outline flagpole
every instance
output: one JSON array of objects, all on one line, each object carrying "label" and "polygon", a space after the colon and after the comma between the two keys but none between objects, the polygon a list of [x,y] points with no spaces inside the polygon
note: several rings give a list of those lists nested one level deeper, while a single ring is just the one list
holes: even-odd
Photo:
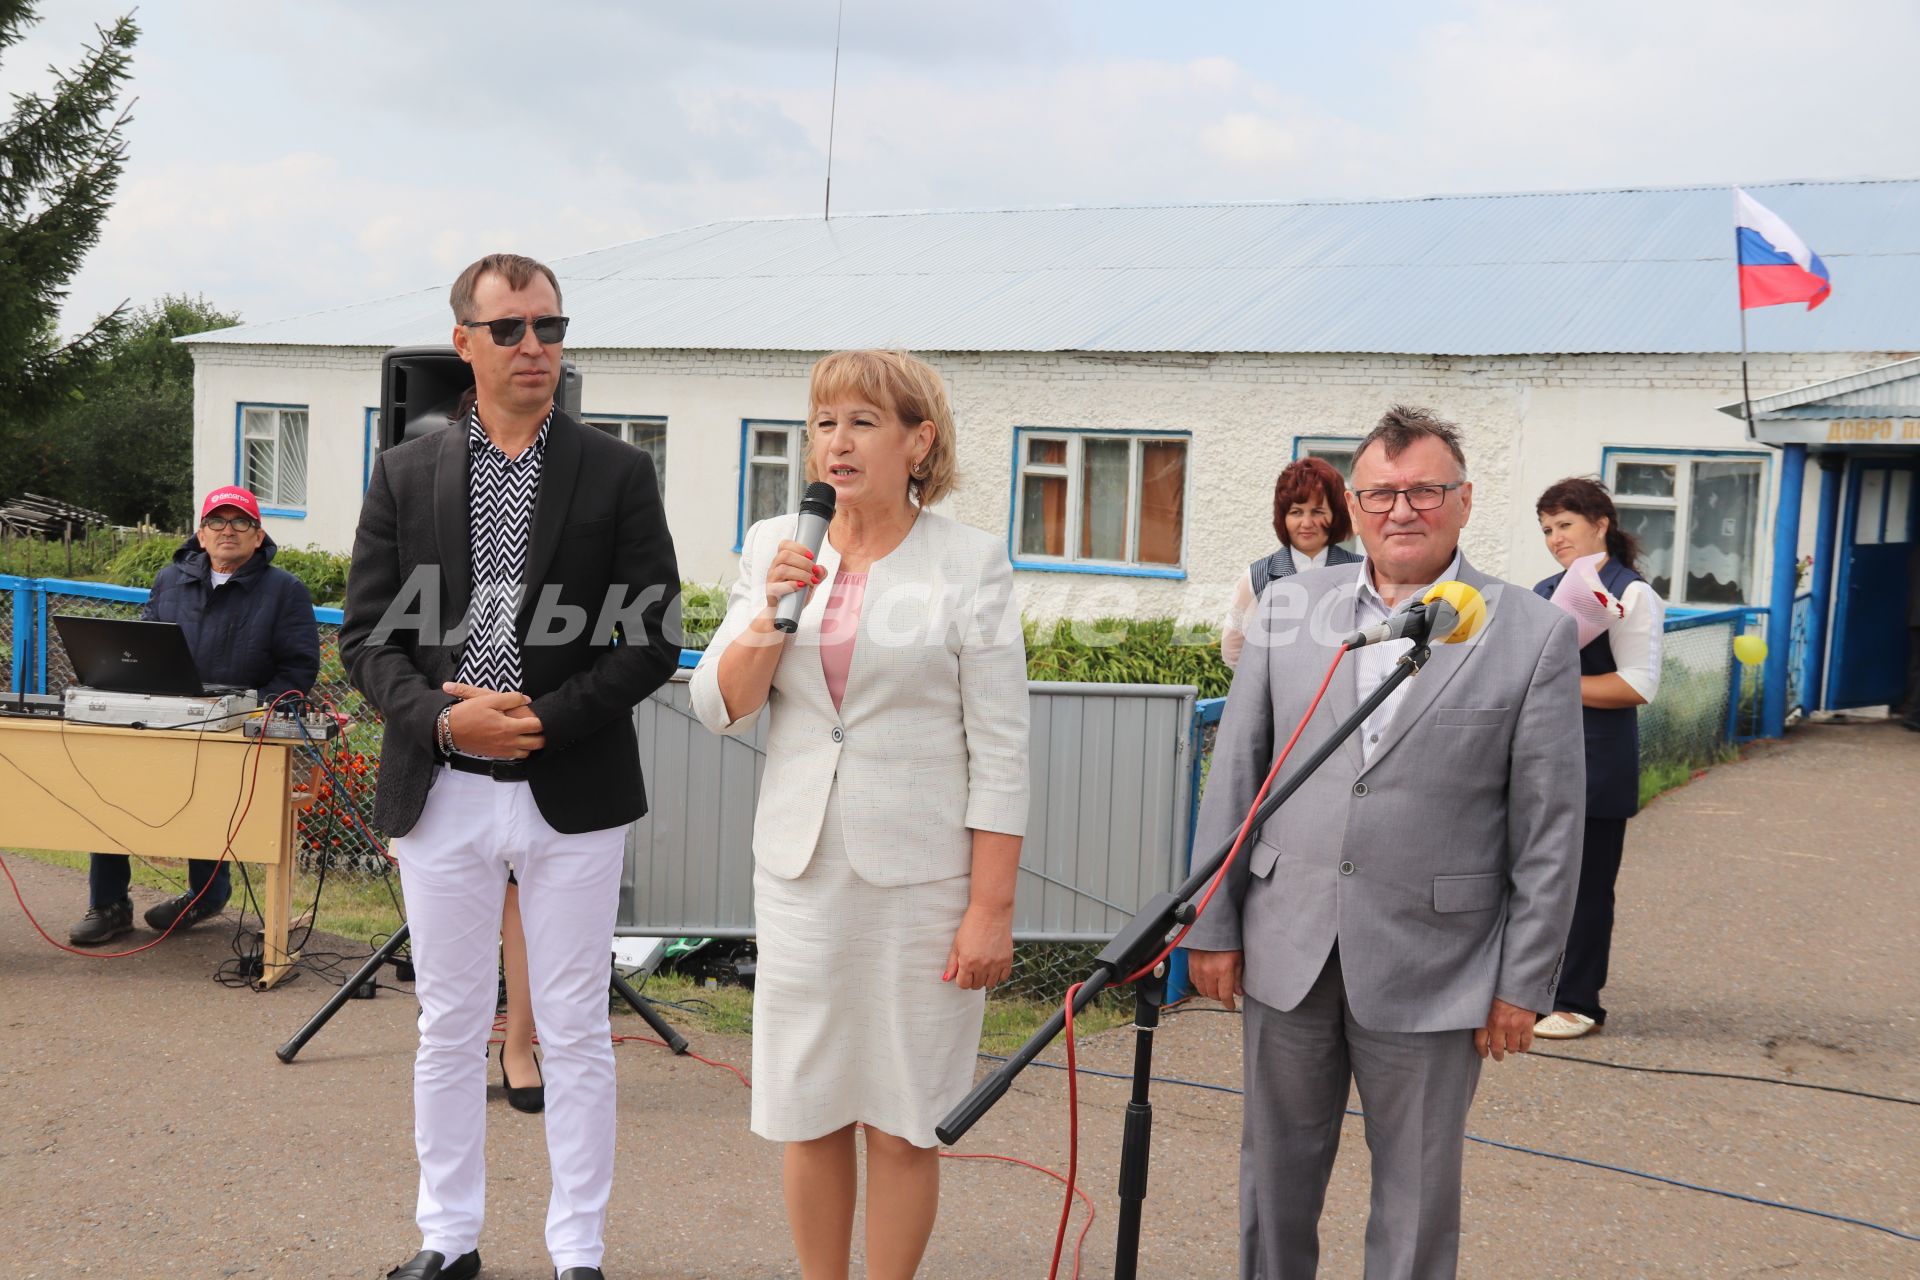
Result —
[{"label": "flagpole", "polygon": [[1741,370],[1744,416],[1749,440],[1756,439],[1752,410],[1748,367],[1749,359],[1746,309],[1740,271],[1739,216],[1739,189],[1735,187],[1735,241],[1736,295],[1739,318]]}]

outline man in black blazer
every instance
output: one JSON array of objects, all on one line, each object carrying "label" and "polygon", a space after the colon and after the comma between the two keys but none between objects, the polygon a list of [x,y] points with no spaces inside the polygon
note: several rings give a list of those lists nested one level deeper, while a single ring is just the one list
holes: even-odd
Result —
[{"label": "man in black blazer", "polygon": [[414,1085],[422,1247],[393,1280],[463,1280],[478,1273],[484,1182],[485,1057],[495,1009],[497,938],[509,869],[516,874],[548,1094],[546,1129],[553,1180],[546,1239],[559,1280],[599,1280],[613,1159],[615,1083],[606,990],[627,827],[646,811],[631,711],[676,668],[678,569],[651,458],[558,412],[554,402],[567,323],[554,273],[531,259],[499,253],[472,264],[453,285],[454,345],[476,374],[473,402],[449,427],[382,453],[364,496],[349,580],[341,649],[353,681],[386,719],[374,819],[393,839],[409,912],[421,1015]]}]

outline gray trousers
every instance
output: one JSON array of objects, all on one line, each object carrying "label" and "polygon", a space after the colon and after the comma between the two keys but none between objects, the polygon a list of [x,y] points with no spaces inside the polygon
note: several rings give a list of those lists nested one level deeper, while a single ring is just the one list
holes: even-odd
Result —
[{"label": "gray trousers", "polygon": [[1469,1030],[1423,1033],[1374,1032],[1359,1025],[1346,1005],[1337,945],[1315,985],[1295,1009],[1285,1012],[1245,999],[1244,1112],[1241,1168],[1242,1280],[1305,1280],[1316,1275],[1319,1252],[1318,1223],[1339,1144],[1350,1080],[1358,1086],[1372,1165],[1372,1189],[1365,1250],[1365,1280],[1428,1280],[1456,1275],[1461,1214],[1461,1168],[1466,1120],[1481,1070]]}]

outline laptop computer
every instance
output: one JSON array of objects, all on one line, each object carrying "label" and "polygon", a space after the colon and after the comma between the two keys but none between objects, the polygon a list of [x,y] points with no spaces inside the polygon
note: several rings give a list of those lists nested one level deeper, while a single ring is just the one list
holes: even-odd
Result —
[{"label": "laptop computer", "polygon": [[56,614],[51,618],[74,670],[77,683],[100,691],[201,697],[212,691],[202,681],[180,625],[173,623]]}]

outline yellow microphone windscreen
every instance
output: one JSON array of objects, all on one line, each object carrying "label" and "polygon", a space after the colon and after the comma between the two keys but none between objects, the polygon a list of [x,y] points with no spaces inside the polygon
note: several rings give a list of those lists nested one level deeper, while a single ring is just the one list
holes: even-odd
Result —
[{"label": "yellow microphone windscreen", "polygon": [[1486,623],[1486,603],[1484,598],[1473,586],[1458,580],[1450,580],[1435,584],[1423,597],[1424,602],[1444,601],[1456,611],[1458,619],[1451,632],[1443,637],[1431,637],[1451,644],[1464,642],[1479,632]]}]

